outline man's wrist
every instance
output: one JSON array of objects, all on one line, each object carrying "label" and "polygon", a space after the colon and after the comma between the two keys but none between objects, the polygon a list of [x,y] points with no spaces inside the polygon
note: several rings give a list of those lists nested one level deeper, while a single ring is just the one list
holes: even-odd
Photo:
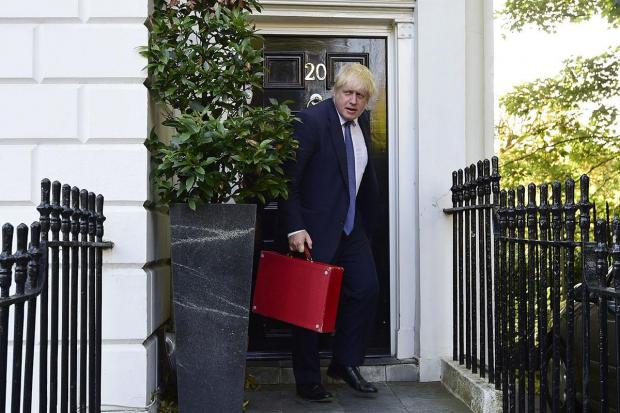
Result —
[{"label": "man's wrist", "polygon": [[303,229],[301,230],[294,231],[290,233],[287,234],[288,238],[289,238],[294,235],[298,233],[300,233],[306,230]]}]

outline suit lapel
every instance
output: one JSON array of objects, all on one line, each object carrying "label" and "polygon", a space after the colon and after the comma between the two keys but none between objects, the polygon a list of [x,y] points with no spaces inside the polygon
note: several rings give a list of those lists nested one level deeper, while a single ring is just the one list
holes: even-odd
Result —
[{"label": "suit lapel", "polygon": [[331,136],[331,140],[335,150],[343,179],[348,194],[348,176],[347,169],[346,150],[344,142],[344,138],[340,121],[338,114],[331,98],[328,104],[330,105],[329,112],[329,127]]}]

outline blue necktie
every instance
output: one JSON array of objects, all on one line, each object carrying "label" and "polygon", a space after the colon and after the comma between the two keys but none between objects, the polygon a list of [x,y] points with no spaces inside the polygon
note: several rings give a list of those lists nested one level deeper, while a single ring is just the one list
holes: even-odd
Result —
[{"label": "blue necktie", "polygon": [[346,150],[347,162],[348,186],[349,192],[349,205],[345,222],[344,229],[345,234],[349,235],[353,229],[355,217],[356,195],[356,184],[355,161],[355,156],[350,127],[352,122],[349,121],[344,124],[345,146]]}]

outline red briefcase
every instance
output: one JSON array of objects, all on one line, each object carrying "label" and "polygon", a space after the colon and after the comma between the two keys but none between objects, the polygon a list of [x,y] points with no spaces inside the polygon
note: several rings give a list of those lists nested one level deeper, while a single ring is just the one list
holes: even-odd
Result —
[{"label": "red briefcase", "polygon": [[306,259],[302,259],[267,251],[262,251],[260,256],[252,307],[253,312],[282,321],[318,332],[333,332],[335,328],[336,317],[344,268],[312,261],[307,249]]}]

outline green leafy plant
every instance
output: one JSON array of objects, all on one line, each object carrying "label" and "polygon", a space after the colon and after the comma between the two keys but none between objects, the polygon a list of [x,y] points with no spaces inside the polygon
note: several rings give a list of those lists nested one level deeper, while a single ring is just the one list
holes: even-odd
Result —
[{"label": "green leafy plant", "polygon": [[[590,178],[591,200],[599,206],[609,202],[614,209],[620,207],[620,107],[617,100],[620,95],[620,46],[615,45],[601,54],[587,57],[577,56],[565,60],[563,69],[554,76],[534,80],[514,87],[512,91],[500,97],[500,118],[497,124],[497,138],[499,142],[499,154],[502,161],[502,185],[512,187],[529,182],[547,182],[558,180],[562,182],[570,177],[576,180],[585,172]],[[554,32],[560,23],[585,21],[601,15],[612,27],[620,27],[620,1],[613,0],[507,0],[499,14],[505,19],[504,27],[513,32],[519,32],[525,28],[532,27],[548,32]]]},{"label": "green leafy plant", "polygon": [[592,199],[600,205],[608,201],[614,206],[620,205],[620,132],[618,128],[619,110],[616,97],[620,95],[620,48],[614,48],[602,54],[589,58],[579,57],[566,61],[566,66],[557,77],[540,79],[517,86],[509,93],[501,97],[502,116],[497,127],[503,174],[508,187],[527,182],[549,182],[553,180],[563,181],[570,177],[576,180],[583,173],[589,174]]},{"label": "green leafy plant", "polygon": [[292,136],[294,118],[285,102],[270,101],[270,105],[260,107],[250,106],[252,93],[261,89],[263,74],[262,50],[256,47],[259,37],[249,19],[252,10],[260,11],[258,1],[211,0],[201,1],[156,0],[153,13],[149,21],[151,30],[148,47],[142,48],[141,54],[148,58],[148,87],[154,100],[166,108],[163,125],[172,128],[174,136],[168,141],[161,138],[154,128],[146,143],[154,163],[152,181],[161,204],[186,203],[193,209],[202,203],[249,202],[287,196],[287,180],[282,167],[283,163],[294,158],[297,143]]},{"label": "green leafy plant", "polygon": [[606,19],[611,26],[616,27],[620,26],[620,2],[616,0],[507,0],[500,14],[507,18],[506,27],[511,31],[519,31],[528,26],[534,26],[548,32],[554,32],[559,23],[567,21],[574,22],[587,21],[597,14]]}]

